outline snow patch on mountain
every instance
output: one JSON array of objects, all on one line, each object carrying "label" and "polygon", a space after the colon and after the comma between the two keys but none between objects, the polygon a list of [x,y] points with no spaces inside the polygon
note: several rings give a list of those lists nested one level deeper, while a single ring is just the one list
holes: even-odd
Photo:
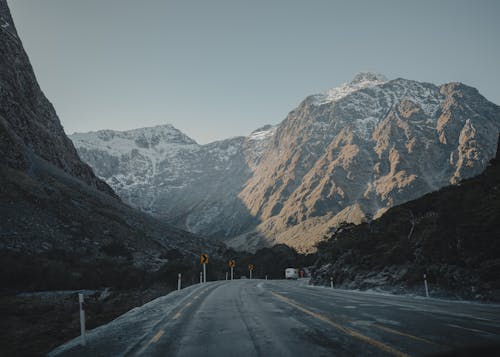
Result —
[{"label": "snow patch on mountain", "polygon": [[362,89],[372,87],[383,84],[387,82],[387,78],[382,75],[369,72],[366,72],[357,74],[351,82],[342,84],[338,87],[327,90],[325,93],[315,95],[315,105],[322,105],[333,102],[337,101],[347,96],[352,93]]}]

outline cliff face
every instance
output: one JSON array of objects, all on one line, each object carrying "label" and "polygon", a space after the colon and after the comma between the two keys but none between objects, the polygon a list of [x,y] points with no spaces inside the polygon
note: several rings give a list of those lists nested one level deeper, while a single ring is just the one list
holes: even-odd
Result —
[{"label": "cliff face", "polygon": [[[2,148],[5,154],[0,160],[11,167],[25,168],[29,166],[28,153],[34,153],[71,175],[79,178],[91,186],[112,196],[117,197],[112,190],[106,183],[95,176],[91,168],[81,161],[72,143],[65,134],[53,106],[44,95],[37,82],[31,65],[19,38],[10,14],[6,1],[0,1],[0,68],[1,72],[0,81],[0,130],[8,132],[11,139],[17,141],[18,145],[10,147],[4,143]],[[26,151],[24,155],[24,160],[20,160],[21,151]],[[24,150],[20,148],[24,146]]]},{"label": "cliff face", "polygon": [[450,296],[474,299],[500,300],[500,202],[500,147],[495,158],[481,175],[463,181],[457,186],[450,186],[390,209],[377,220],[356,226],[346,224],[327,240],[318,246],[318,259],[313,270],[313,283],[329,285],[329,279],[333,276],[336,286],[351,288],[380,288],[391,291],[424,294],[423,274],[427,274],[432,296]]},{"label": "cliff face", "polygon": [[260,218],[262,222],[254,232],[273,242],[288,244],[307,251],[334,227],[343,221],[357,223],[372,217],[378,217],[389,208],[445,186],[480,173],[495,153],[500,123],[500,108],[483,97],[474,89],[458,83],[439,86],[402,79],[387,81],[380,78],[364,75],[356,77],[353,81],[326,94],[309,97],[280,124],[269,148],[264,154],[258,167],[239,195],[252,214]]}]

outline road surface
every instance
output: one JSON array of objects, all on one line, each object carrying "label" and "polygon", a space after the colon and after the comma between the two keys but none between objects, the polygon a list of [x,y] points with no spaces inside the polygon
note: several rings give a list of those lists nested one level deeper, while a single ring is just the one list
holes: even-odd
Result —
[{"label": "road surface", "polygon": [[237,280],[199,284],[170,294],[129,312],[111,323],[89,332],[87,346],[81,347],[77,338],[53,351],[50,355],[77,356],[305,356],[392,356],[451,355],[450,351],[461,351],[461,355],[494,356],[500,351],[500,305],[494,305],[351,291],[309,286],[303,281]]}]

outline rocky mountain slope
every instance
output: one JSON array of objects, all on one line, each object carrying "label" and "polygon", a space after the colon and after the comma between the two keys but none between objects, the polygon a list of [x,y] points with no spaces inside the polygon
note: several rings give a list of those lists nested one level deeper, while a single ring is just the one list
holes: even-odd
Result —
[{"label": "rocky mountain slope", "polygon": [[171,126],[140,129],[127,132],[102,131],[71,136],[82,158],[128,202],[193,232],[224,239],[233,247],[251,249],[283,242],[305,252],[314,250],[314,244],[330,234],[342,222],[358,223],[379,216],[389,208],[482,172],[495,153],[500,125],[500,107],[488,101],[475,89],[460,83],[450,83],[439,86],[400,78],[393,80],[371,73],[361,73],[350,82],[321,94],[308,97],[277,126],[259,129],[250,135],[200,146]]},{"label": "rocky mountain slope", "polygon": [[306,250],[332,227],[343,221],[357,223],[373,216],[377,217],[391,206],[404,202],[481,172],[495,153],[500,122],[500,107],[489,102],[474,89],[458,83],[445,84],[440,86],[403,79],[387,81],[381,76],[370,74],[360,74],[352,82],[321,95],[310,96],[280,124],[270,147],[262,158],[263,164],[258,167],[240,195],[252,214],[257,215],[263,222],[257,229],[258,234]]},{"label": "rocky mountain slope", "polygon": [[[6,3],[3,0],[0,4],[0,33],[1,37],[0,48],[0,67],[3,74],[0,78],[0,123],[5,130],[14,131],[19,140],[28,148],[42,158],[71,175],[77,177],[86,183],[112,196],[116,197],[111,188],[103,181],[95,177],[90,167],[81,161],[72,143],[65,134],[54,109],[41,90],[36,80],[33,70],[19,38]],[[1,149],[4,154],[1,160],[12,166],[26,166],[26,160],[18,156],[17,150],[3,142]]]},{"label": "rocky mountain slope", "polygon": [[144,274],[158,269],[167,264],[169,252],[175,252],[179,256],[190,256],[195,263],[198,255],[206,250],[216,256],[224,247],[219,244],[207,244],[205,240],[170,226],[122,203],[110,187],[103,181],[95,176],[91,168],[81,161],[72,143],[65,134],[53,107],[41,91],[15,28],[5,0],[0,0],[0,223],[0,253],[2,289],[14,288],[19,289],[75,288],[117,285],[131,283],[139,285],[144,281]]},{"label": "rocky mountain slope", "polygon": [[[170,125],[151,127],[122,132],[108,130],[81,134],[74,134],[70,136],[77,147],[82,159],[91,165],[99,176],[107,181],[125,201],[136,207],[192,232],[219,239],[234,236],[255,227],[257,220],[251,215],[238,197],[245,183],[251,176],[251,167],[258,159],[258,146],[252,136],[248,138],[237,137],[204,145],[200,145]],[[256,137],[262,133],[257,131]]]},{"label": "rocky mountain slope", "polygon": [[326,241],[318,245],[318,259],[313,270],[313,283],[329,285],[332,276],[336,286],[347,288],[377,288],[397,292],[411,292],[424,295],[423,274],[427,274],[431,296],[452,296],[470,299],[500,300],[500,146],[495,158],[481,175],[463,181],[457,186],[449,186],[412,201],[392,208],[376,220],[356,226],[348,225],[341,228]]}]

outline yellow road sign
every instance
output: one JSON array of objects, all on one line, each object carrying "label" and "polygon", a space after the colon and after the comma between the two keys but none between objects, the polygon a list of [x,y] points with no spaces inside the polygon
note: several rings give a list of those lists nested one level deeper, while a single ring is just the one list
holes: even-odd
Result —
[{"label": "yellow road sign", "polygon": [[208,264],[208,254],[201,254],[200,257],[200,264]]},{"label": "yellow road sign", "polygon": [[229,267],[233,268],[237,265],[236,264],[235,260],[230,260],[229,263]]},{"label": "yellow road sign", "polygon": [[253,264],[249,264],[248,267],[249,270],[253,270],[254,269],[254,265]]}]

